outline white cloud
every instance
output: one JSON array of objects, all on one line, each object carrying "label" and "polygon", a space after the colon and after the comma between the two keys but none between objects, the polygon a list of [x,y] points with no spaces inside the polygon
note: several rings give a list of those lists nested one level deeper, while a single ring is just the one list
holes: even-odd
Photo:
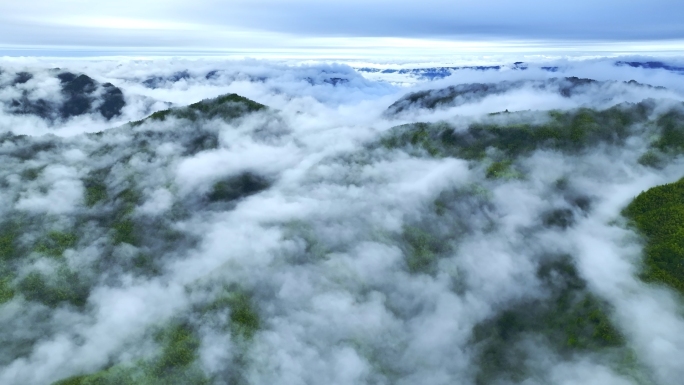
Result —
[{"label": "white cloud", "polygon": [[[45,97],[58,97],[45,70],[55,65],[86,73],[101,82],[110,82],[124,90],[128,104],[121,118],[108,123],[89,115],[51,126],[32,116],[1,115],[2,130],[37,136],[20,139],[8,136],[0,145],[3,214],[10,218],[16,210],[33,215],[20,240],[31,250],[55,228],[74,232],[78,240],[65,255],[64,267],[76,270],[90,287],[84,308],[62,303],[54,308],[35,305],[41,316],[20,296],[0,306],[0,320],[14,319],[13,334],[0,334],[15,346],[24,342],[30,347],[18,357],[0,347],[0,384],[49,384],[59,379],[154,355],[157,347],[151,332],[174,319],[186,320],[199,332],[201,364],[219,383],[237,372],[251,383],[301,384],[306,383],[472,383],[478,364],[472,328],[523,301],[543,301],[551,295],[537,276],[538,263],[549,255],[569,254],[592,292],[616,311],[609,314],[638,358],[660,384],[674,383],[683,374],[678,359],[684,351],[684,325],[676,296],[662,288],[649,287],[636,278],[641,249],[633,232],[619,225],[620,210],[640,191],[681,177],[681,158],[662,169],[646,168],[636,162],[652,138],[648,127],[635,127],[635,136],[619,148],[604,145],[574,155],[546,149],[524,156],[516,163],[525,173],[520,179],[490,180],[483,175],[497,153],[490,151],[484,161],[410,156],[405,150],[377,148],[377,141],[398,123],[447,119],[463,130],[473,122],[545,121],[542,112],[487,117],[488,112],[602,107],[654,97],[682,100],[683,77],[665,71],[615,67],[612,59],[542,63],[562,67],[555,74],[540,70],[458,71],[446,79],[404,87],[365,78],[342,64],[256,60],[177,59],[159,60],[28,60],[7,63],[7,68],[27,68],[37,74],[35,83],[24,87]],[[464,99],[459,106],[434,111],[416,109],[392,121],[382,116],[387,107],[406,93],[468,82],[537,81],[571,75],[668,85],[669,90],[653,90],[623,84],[599,85],[567,98],[527,83],[516,90],[476,99]],[[527,335],[520,343],[534,374],[523,383],[602,383],[620,385],[634,382],[610,362],[611,352],[576,351],[570,358],[554,353],[550,341]],[[271,107],[270,111],[228,122],[169,120],[115,128],[170,105],[180,106],[234,91]],[[249,345],[239,341],[226,326],[228,309],[213,318],[197,312],[221,292],[236,288],[250,296],[261,325]],[[206,204],[202,201],[215,182],[248,171],[265,177],[271,184],[228,203]],[[438,236],[443,250],[433,274],[411,271],[406,260],[412,252],[405,238],[416,229]],[[590,200],[590,209],[571,208],[575,223],[566,229],[543,226],[541,218],[549,210],[569,207],[572,193]],[[123,217],[141,223],[132,233],[143,240],[136,245],[113,244]],[[63,263],[34,253],[31,261],[17,263],[25,270]],[[86,207],[84,198],[92,187],[109,198]],[[455,195],[441,217],[434,201],[443,193]],[[197,151],[188,151],[189,143],[202,135],[216,139]],[[21,159],[15,152],[33,143],[44,146]],[[159,89],[145,88],[143,81],[160,76]],[[563,193],[554,187],[561,178],[570,186]],[[19,92],[15,87],[0,96],[8,100]],[[169,78],[186,69],[189,76],[175,81]],[[671,107],[674,101],[662,101],[659,108]],[[141,273],[146,259],[154,266]],[[61,136],[38,136],[50,131]],[[105,130],[97,136],[82,133]]]},{"label": "white cloud", "polygon": [[55,214],[65,214],[74,210],[77,204],[81,202],[84,190],[81,182],[75,169],[59,165],[48,166],[44,171],[44,178],[42,181],[47,187],[47,191],[43,193],[39,191],[31,190],[24,194],[19,200],[16,205],[16,209],[39,213],[44,212]]}]

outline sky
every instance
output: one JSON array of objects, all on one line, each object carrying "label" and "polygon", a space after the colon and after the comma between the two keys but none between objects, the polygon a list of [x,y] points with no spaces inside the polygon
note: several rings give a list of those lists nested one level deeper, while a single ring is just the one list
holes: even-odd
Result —
[{"label": "sky", "polygon": [[168,54],[288,55],[343,56],[422,54],[514,52],[605,53],[632,53],[636,52],[669,53],[680,52],[684,47],[684,26],[678,16],[684,14],[684,2],[672,0],[617,0],[558,2],[531,0],[510,1],[496,0],[429,0],[417,1],[361,0],[329,1],[297,0],[235,0],[231,1],[207,0],[184,1],[178,0],[105,0],[96,2],[81,0],[31,0],[27,2],[0,1],[0,55],[31,56],[163,55]]}]

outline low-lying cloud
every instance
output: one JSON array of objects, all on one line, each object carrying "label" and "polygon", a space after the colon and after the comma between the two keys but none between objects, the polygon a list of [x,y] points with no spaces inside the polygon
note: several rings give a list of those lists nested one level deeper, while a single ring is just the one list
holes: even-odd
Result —
[{"label": "low-lying cloud", "polygon": [[[71,376],[73,383],[193,383],[474,384],[672,384],[684,374],[677,359],[684,351],[684,325],[677,291],[639,280],[643,242],[620,213],[640,191],[682,178],[681,148],[658,141],[669,123],[662,116],[682,117],[683,77],[668,70],[619,66],[608,60],[556,64],[553,72],[531,62],[527,70],[460,70],[445,78],[406,86],[372,77],[343,64],[198,60],[72,62],[69,73],[88,76],[98,88],[107,83],[120,90],[126,105],[108,121],[94,106],[80,116],[56,117],[11,111],[11,101],[21,96],[60,105],[68,95],[50,63],[6,64],[1,75],[0,153],[2,181],[0,235],[0,320],[9,327],[0,330],[0,383],[49,385]],[[400,99],[404,110],[387,114]]]}]

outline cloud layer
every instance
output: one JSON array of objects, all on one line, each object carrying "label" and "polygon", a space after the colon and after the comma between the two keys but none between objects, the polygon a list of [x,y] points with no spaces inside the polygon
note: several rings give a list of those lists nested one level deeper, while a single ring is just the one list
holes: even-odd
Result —
[{"label": "cloud layer", "polygon": [[[539,45],[561,47],[575,46],[571,50],[584,50],[593,42],[675,42],[680,50],[684,32],[677,16],[683,11],[681,3],[670,0],[620,2],[611,0],[598,3],[584,0],[565,4],[549,4],[535,0],[511,2],[498,0],[453,2],[441,0],[390,2],[385,0],[367,1],[330,1],[323,3],[306,0],[278,1],[233,1],[229,5],[215,0],[202,0],[191,3],[176,1],[159,2],[103,1],[94,6],[84,1],[54,2],[35,0],[30,10],[25,7],[8,3],[0,6],[2,42],[3,48],[16,56],[23,49],[40,49],[43,55],[54,50],[75,53],[84,48],[91,52],[125,52],[129,53],[215,51],[226,52],[267,50],[273,54],[285,49],[290,52],[332,48],[340,50],[353,45],[357,51],[370,39],[371,48],[396,46],[396,42],[381,39],[415,39],[422,45],[445,42],[475,42],[486,45],[497,43],[521,45],[531,49]],[[628,52],[636,50],[613,46],[612,52]]]},{"label": "cloud layer", "polygon": [[[680,294],[663,286],[646,284],[638,278],[643,242],[619,213],[641,190],[680,179],[683,159],[676,144],[657,142],[668,127],[662,116],[684,117],[684,79],[676,71],[617,65],[608,59],[582,62],[529,63],[526,71],[502,64],[498,70],[461,69],[433,82],[414,74],[366,73],[341,64],[198,60],[120,61],[69,61],[68,70],[120,89],[126,103],[119,116],[107,122],[97,110],[58,120],[11,112],[11,98],[2,99],[0,249],[0,320],[9,327],[0,330],[0,384],[50,384],[68,377],[76,384],[166,383],[343,384],[548,384],[671,384],[684,374],[677,358],[684,352]],[[0,89],[8,95],[26,86],[27,94],[53,101],[66,97],[50,68],[62,63],[35,61],[28,63],[6,62],[2,77],[32,79]],[[406,95],[448,96],[433,104]],[[400,99],[405,108],[396,115],[386,111]],[[488,84],[489,93],[466,84]]]}]

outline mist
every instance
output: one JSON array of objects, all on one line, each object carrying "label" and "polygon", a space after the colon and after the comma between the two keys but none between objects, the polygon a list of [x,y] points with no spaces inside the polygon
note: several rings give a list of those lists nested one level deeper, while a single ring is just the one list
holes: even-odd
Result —
[{"label": "mist", "polygon": [[[5,384],[526,384],[674,384],[683,376],[684,330],[681,290],[642,278],[647,240],[622,212],[644,190],[681,180],[684,166],[682,134],[684,79],[677,59],[625,57],[578,60],[484,63],[498,68],[476,68],[471,63],[429,64],[197,59],[113,60],[40,59],[0,61],[0,174],[2,178],[0,244],[0,383]],[[665,62],[659,69],[630,63]]]}]

